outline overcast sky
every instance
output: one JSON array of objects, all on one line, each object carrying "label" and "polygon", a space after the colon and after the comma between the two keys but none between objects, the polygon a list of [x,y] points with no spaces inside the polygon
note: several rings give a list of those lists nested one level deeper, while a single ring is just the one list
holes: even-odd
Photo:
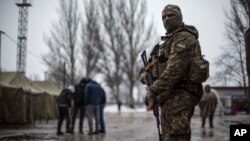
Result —
[{"label": "overcast sky", "polygon": [[[227,43],[225,35],[225,23],[226,19],[224,14],[224,10],[228,10],[230,7],[229,0],[147,0],[148,4],[148,16],[154,20],[158,33],[164,35],[165,31],[162,24],[161,17],[161,12],[165,5],[170,4],[174,4],[179,5],[182,11],[184,23],[195,26],[199,32],[199,38],[203,53],[213,66],[215,59],[220,53],[220,47],[226,45]],[[57,21],[57,13],[56,9],[59,5],[59,0],[33,0],[32,7],[29,7],[27,47],[26,75],[30,77],[38,74],[40,80],[44,80],[44,73],[46,70],[41,58],[41,54],[44,54],[49,50],[44,41],[44,35],[49,33],[49,30],[53,22]],[[18,8],[15,4],[15,0],[0,0],[0,30],[3,31],[16,41],[17,41],[18,11]],[[16,58],[17,54],[16,50],[17,46],[14,42],[4,35],[2,35],[1,42],[1,65],[3,70],[12,71],[16,71]],[[79,0],[78,4],[82,5],[82,0]],[[211,72],[213,75],[214,71],[212,68]]]}]

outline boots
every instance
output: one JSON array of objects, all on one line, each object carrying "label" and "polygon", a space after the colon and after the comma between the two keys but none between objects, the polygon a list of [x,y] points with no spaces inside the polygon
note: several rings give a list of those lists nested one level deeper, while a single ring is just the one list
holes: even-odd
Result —
[{"label": "boots", "polygon": [[214,128],[213,123],[213,116],[209,116],[209,118],[210,128]]},{"label": "boots", "polygon": [[93,129],[90,129],[88,133],[88,135],[93,135],[94,134]]},{"label": "boots", "polygon": [[57,134],[59,136],[64,135],[64,133],[60,131],[57,131],[56,135]]},{"label": "boots", "polygon": [[83,131],[81,130],[78,131],[80,132],[78,133],[83,134]]},{"label": "boots", "polygon": [[205,127],[205,123],[206,119],[204,118],[202,118],[202,126],[200,127],[204,128]]},{"label": "boots", "polygon": [[99,131],[97,130],[93,133],[95,134],[99,134]]},{"label": "boots", "polygon": [[68,130],[67,128],[66,133],[74,134],[73,130],[69,129]]}]

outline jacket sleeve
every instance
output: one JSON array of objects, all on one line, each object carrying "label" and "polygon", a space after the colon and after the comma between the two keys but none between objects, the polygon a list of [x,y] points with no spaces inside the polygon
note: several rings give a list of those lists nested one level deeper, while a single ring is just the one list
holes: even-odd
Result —
[{"label": "jacket sleeve", "polygon": [[102,87],[102,91],[103,95],[102,98],[103,104],[106,104],[106,94],[104,89]]},{"label": "jacket sleeve", "polygon": [[185,73],[187,70],[191,57],[191,48],[192,42],[187,38],[180,35],[179,36],[177,35],[174,39],[171,45],[171,49],[167,63],[166,69],[164,71],[156,81],[149,88],[151,92],[149,96],[151,100],[155,101],[157,95],[157,103],[161,103],[166,99],[170,97],[171,97],[171,95],[170,91],[176,86],[177,82],[181,80],[185,77]]},{"label": "jacket sleeve", "polygon": [[214,95],[215,107],[217,107],[218,101],[219,100],[215,94]]},{"label": "jacket sleeve", "polygon": [[104,88],[99,85],[100,87],[99,86],[100,90],[100,104],[106,104],[106,97],[105,90],[103,89]]},{"label": "jacket sleeve", "polygon": [[73,93],[69,92],[67,92],[67,97],[66,95],[67,101],[68,108],[69,107],[71,107],[71,97]]},{"label": "jacket sleeve", "polygon": [[84,90],[84,95],[85,105],[87,105],[89,100],[90,88],[90,87],[91,86],[87,85]]}]

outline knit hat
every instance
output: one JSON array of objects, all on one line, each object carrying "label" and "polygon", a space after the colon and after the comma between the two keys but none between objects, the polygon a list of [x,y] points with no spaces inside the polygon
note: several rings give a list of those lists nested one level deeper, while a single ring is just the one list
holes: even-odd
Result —
[{"label": "knit hat", "polygon": [[67,89],[69,89],[73,94],[75,91],[75,87],[73,85],[69,85]]}]

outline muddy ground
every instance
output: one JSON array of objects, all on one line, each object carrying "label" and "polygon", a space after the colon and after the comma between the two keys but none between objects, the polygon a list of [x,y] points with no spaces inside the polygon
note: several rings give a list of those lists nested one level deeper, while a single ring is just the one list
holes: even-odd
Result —
[{"label": "muddy ground", "polygon": [[[117,113],[105,113],[106,127],[107,132],[105,134],[91,135],[87,135],[88,131],[87,122],[85,118],[84,123],[84,134],[78,133],[78,125],[77,127],[78,121],[76,121],[76,126],[74,134],[66,134],[62,136],[57,136],[56,133],[57,120],[51,120],[47,123],[46,121],[36,122],[35,126],[26,127],[14,126],[4,126],[0,127],[0,140],[3,141],[59,141],[57,140],[64,141],[157,141],[158,137],[155,119],[152,112],[133,112],[131,113],[121,113],[120,115]],[[215,116],[214,121],[215,128],[212,129],[208,127],[208,123],[205,128],[201,128],[201,124],[200,119],[197,115],[193,115],[191,126],[192,130],[192,141],[229,141],[229,124],[237,124],[237,122],[249,123],[250,117],[249,115],[226,116],[220,117],[217,115]],[[65,131],[65,122],[63,126],[63,131]]]}]

